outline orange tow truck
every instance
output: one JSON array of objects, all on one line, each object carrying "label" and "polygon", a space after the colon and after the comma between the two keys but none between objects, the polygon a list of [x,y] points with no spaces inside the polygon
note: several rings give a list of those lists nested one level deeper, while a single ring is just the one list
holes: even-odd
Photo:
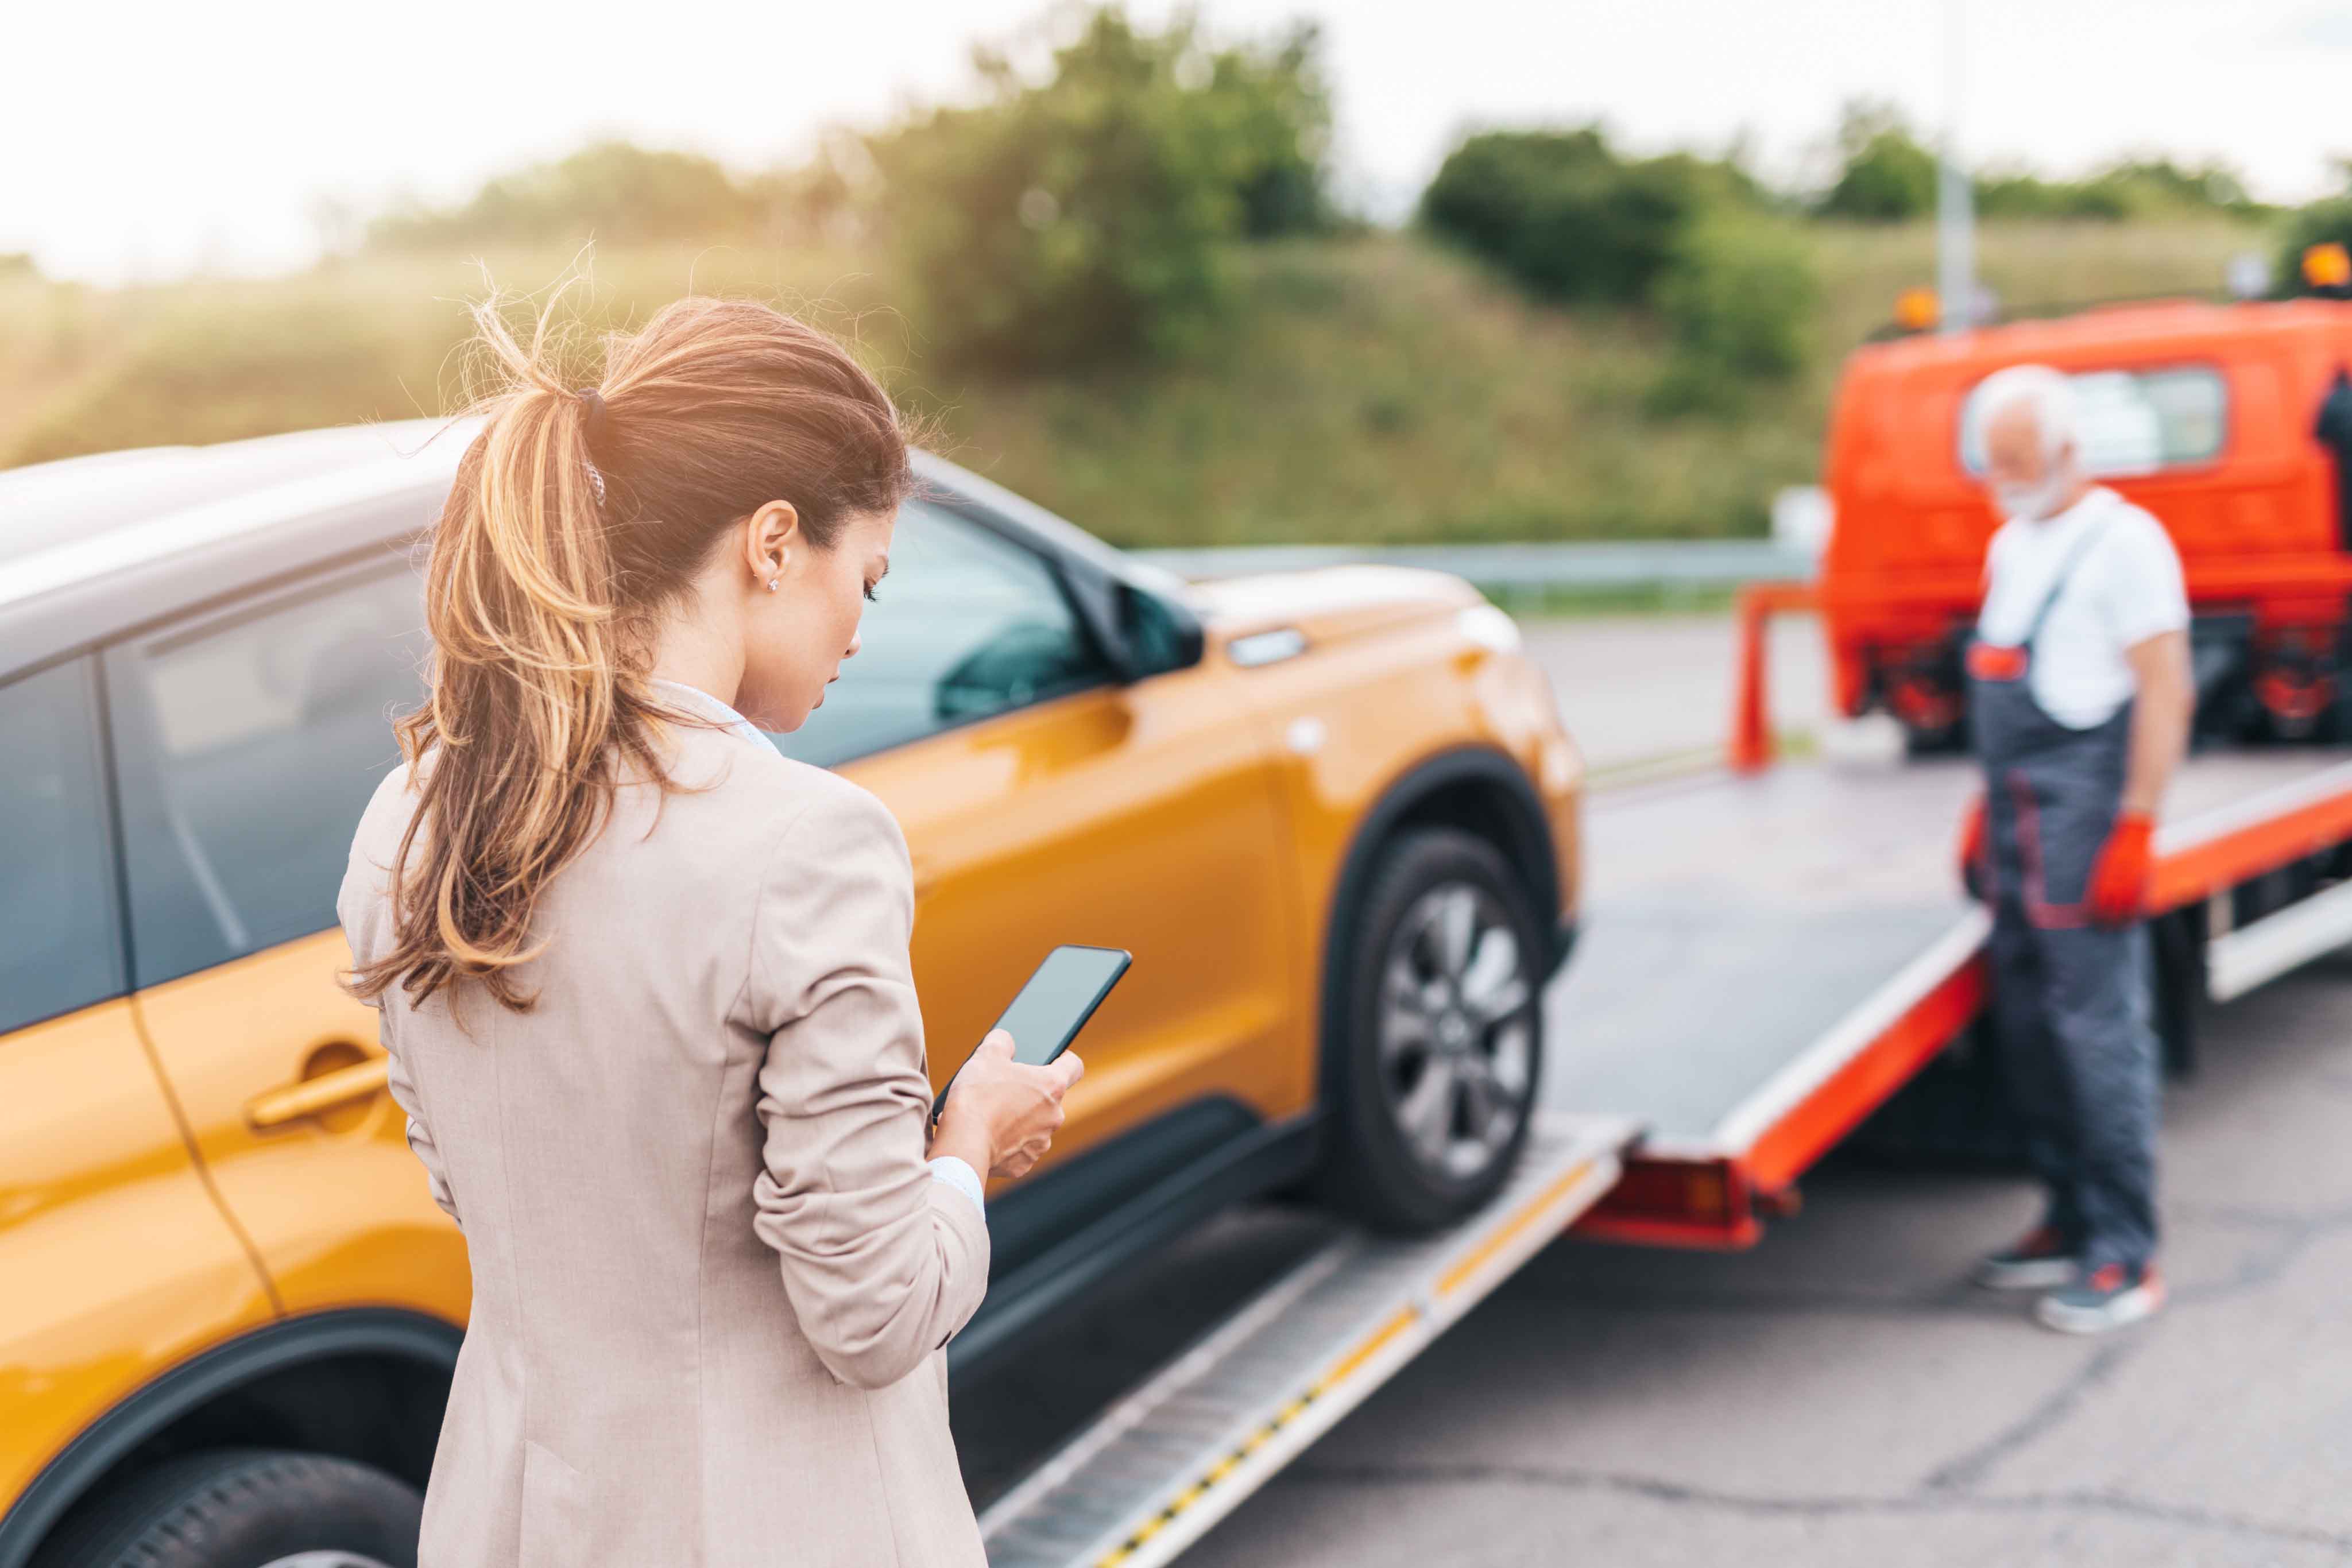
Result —
[{"label": "orange tow truck", "polygon": [[1970,392],[1989,374],[2010,364],[2045,362],[2074,377],[2085,429],[2084,458],[2094,476],[2159,518],[2173,536],[2184,563],[2191,602],[2201,731],[2230,741],[2352,737],[2351,517],[2347,514],[2347,445],[2320,437],[2321,413],[2352,365],[2352,299],[2314,298],[2230,304],[2181,299],[2095,307],[2055,319],[2020,320],[1948,336],[1911,335],[1865,345],[1848,361],[1831,416],[1823,472],[1835,518],[1811,595],[1830,640],[1837,705],[1846,715],[1891,712],[1916,752],[1958,748],[1967,731],[1958,650],[1979,601],[1981,562],[1998,520],[1983,497],[1968,413]]}]

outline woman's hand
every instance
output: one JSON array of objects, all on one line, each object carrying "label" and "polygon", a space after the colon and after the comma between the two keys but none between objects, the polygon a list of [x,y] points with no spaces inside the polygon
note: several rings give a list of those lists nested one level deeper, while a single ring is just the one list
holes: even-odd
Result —
[{"label": "woman's hand", "polygon": [[1003,1030],[992,1030],[958,1073],[949,1092],[929,1152],[934,1157],[954,1155],[992,1177],[1014,1178],[1026,1174],[1045,1154],[1064,1120],[1063,1096],[1084,1072],[1083,1061],[1068,1051],[1042,1068],[1015,1062],[1013,1038]]}]

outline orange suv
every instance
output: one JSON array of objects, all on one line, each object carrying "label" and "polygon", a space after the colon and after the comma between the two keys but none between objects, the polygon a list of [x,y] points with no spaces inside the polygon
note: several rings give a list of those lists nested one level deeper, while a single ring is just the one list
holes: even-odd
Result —
[{"label": "orange suv", "polygon": [[[424,640],[415,553],[470,431],[396,424],[80,459],[0,476],[0,1565],[123,1563],[217,1568],[291,1562],[404,1564],[470,1294],[463,1239],[431,1203],[387,1094],[373,1014],[341,994],[333,899],[360,808],[396,755],[387,716],[417,698]],[[1223,1204],[1313,1177],[1328,1197],[1388,1228],[1441,1226],[1494,1193],[1527,1136],[1543,1049],[1542,991],[1573,936],[1580,762],[1510,621],[1460,581],[1426,572],[1354,568],[1184,587],[985,481],[927,458],[858,655],[807,728],[776,744],[872,788],[905,824],[919,888],[914,962],[940,1076],[1049,947],[1071,940],[1128,947],[1136,967],[1087,1032],[1088,1067],[1049,1166],[990,1197],[996,1260],[989,1306],[957,1342],[961,1372],[1053,1305]]]}]

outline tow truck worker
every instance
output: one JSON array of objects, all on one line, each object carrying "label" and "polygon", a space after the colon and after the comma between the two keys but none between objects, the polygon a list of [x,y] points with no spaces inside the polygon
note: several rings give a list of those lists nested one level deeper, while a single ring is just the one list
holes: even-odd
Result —
[{"label": "tow truck worker", "polygon": [[1992,1015],[2002,1066],[2048,1197],[2043,1222],[2014,1246],[1982,1261],[1976,1278],[1988,1288],[2044,1291],[2036,1316],[2054,1330],[2094,1333],[2147,1317],[2162,1304],[2154,1198],[2159,1057],[2148,1016],[2144,911],[2153,828],[2164,790],[2184,751],[2193,708],[2182,567],[2168,534],[2151,515],[2085,477],[2072,383],[2047,367],[2020,365],[1988,377],[1974,399],[1988,486],[2005,520],[1989,547],[1984,602],[1968,659],[1970,730],[1986,780],[1963,829],[1962,875],[1991,909]]}]

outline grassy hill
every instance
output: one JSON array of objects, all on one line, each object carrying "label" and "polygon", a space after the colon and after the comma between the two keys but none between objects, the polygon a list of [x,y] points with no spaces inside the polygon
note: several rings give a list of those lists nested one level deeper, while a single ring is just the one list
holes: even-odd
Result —
[{"label": "grassy hill", "polygon": [[[1410,235],[1276,244],[1234,252],[1234,308],[1215,342],[1183,365],[1048,379],[960,378],[926,368],[918,328],[893,308],[894,282],[846,255],[763,256],[737,246],[606,251],[594,258],[591,310],[600,321],[629,321],[688,289],[772,298],[855,338],[908,403],[936,418],[943,451],[1122,544],[1704,536],[1760,532],[1773,490],[1811,477],[1838,359],[1886,316],[1900,287],[1933,279],[1932,231],[1817,225],[1811,230],[1823,290],[1815,367],[1797,385],[1757,397],[1740,418],[1659,420],[1644,410],[1664,348],[1649,323],[1538,308],[1480,267]],[[482,292],[483,269],[472,265],[362,256],[275,281],[212,280],[115,291],[0,279],[0,465],[150,443],[215,440],[339,422],[438,413],[462,401],[463,300]],[[2216,222],[1988,225],[1981,235],[1981,272],[2011,307],[2213,287],[2230,254],[2264,244],[2260,232]],[[540,287],[564,270],[568,255],[524,252],[484,257],[488,275],[509,288]]]}]

